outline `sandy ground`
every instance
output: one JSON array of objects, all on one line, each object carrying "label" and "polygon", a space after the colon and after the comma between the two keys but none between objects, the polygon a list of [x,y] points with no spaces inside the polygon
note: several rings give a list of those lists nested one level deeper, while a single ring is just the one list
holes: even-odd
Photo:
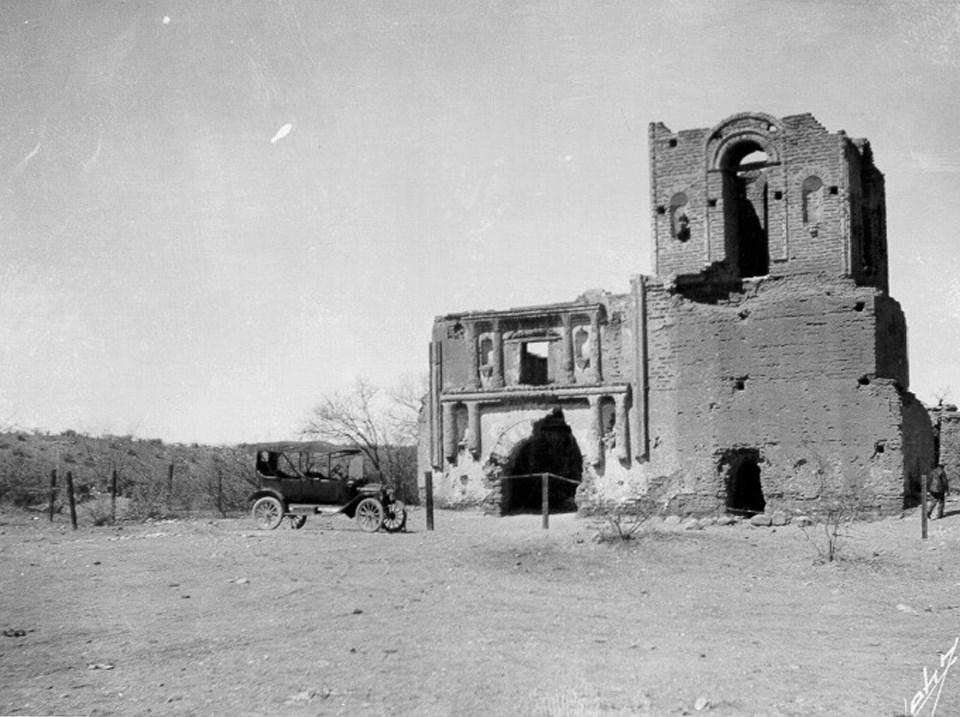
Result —
[{"label": "sandy ground", "polygon": [[[539,516],[491,517],[461,512],[438,512],[435,532],[425,532],[423,511],[412,512],[407,534],[365,534],[345,517],[311,518],[303,530],[256,531],[251,520],[183,520],[78,530],[20,513],[0,513],[0,713],[76,715],[214,714],[373,715],[898,715],[923,684],[923,667],[931,674],[960,633],[960,501],[921,540],[918,514],[855,526],[840,563],[815,565],[815,550],[797,527],[712,526],[693,531],[659,522],[634,542],[614,545],[595,542],[595,524],[571,515],[553,516],[550,531],[542,531]],[[960,715],[960,663],[944,679],[936,715]]]}]

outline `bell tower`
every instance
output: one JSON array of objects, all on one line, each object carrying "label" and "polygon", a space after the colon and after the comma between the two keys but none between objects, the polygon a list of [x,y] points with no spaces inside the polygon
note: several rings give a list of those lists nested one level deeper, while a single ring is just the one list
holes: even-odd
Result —
[{"label": "bell tower", "polygon": [[712,127],[674,132],[661,123],[651,123],[649,133],[654,273],[663,276],[674,275],[729,282],[768,276],[781,277],[808,274],[851,277],[858,284],[887,290],[888,283],[883,175],[875,166],[868,141],[849,139],[844,132],[830,133],[809,114],[778,118],[762,113],[739,113]]}]

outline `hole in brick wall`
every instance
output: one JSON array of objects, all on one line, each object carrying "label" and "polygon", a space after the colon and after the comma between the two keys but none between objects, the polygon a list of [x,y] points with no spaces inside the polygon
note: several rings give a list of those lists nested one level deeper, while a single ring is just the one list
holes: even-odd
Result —
[{"label": "hole in brick wall", "polygon": [[860,312],[864,310],[865,306],[865,302],[861,301],[855,303],[855,311]]},{"label": "hole in brick wall", "polygon": [[838,186],[834,185],[829,187],[829,193],[832,195],[837,195],[839,190],[838,191]]},{"label": "hole in brick wall", "polygon": [[775,191],[774,194],[774,198],[777,200],[781,200],[783,197],[783,192],[781,191]]},{"label": "hole in brick wall", "polygon": [[677,140],[675,139],[670,139],[668,144],[669,144],[670,147],[673,148],[677,146]]},{"label": "hole in brick wall", "polygon": [[656,210],[657,214],[662,215],[666,213],[666,207],[662,205],[657,205]]},{"label": "hole in brick wall", "polygon": [[759,452],[755,449],[738,449],[727,452],[721,460],[721,470],[725,469],[726,506],[728,512],[748,516],[763,512],[766,506],[761,484],[761,470],[759,464]]},{"label": "hole in brick wall", "polygon": [[862,386],[866,386],[870,384],[870,380],[869,376],[866,375],[862,376],[858,379],[858,384]]},{"label": "hole in brick wall", "polygon": [[716,207],[717,205],[717,201],[714,197],[714,199],[708,199],[708,206],[711,207]]}]

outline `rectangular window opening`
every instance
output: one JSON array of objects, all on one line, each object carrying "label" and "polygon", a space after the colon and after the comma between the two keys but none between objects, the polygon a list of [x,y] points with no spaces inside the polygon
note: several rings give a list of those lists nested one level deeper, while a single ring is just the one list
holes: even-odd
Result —
[{"label": "rectangular window opening", "polygon": [[549,356],[549,341],[530,341],[522,344],[520,358],[520,383],[527,385],[546,385],[551,383]]}]

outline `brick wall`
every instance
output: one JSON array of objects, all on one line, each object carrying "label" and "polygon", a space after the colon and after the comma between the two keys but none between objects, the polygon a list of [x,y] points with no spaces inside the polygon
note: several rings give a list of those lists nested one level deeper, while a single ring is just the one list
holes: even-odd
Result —
[{"label": "brick wall", "polygon": [[[793,505],[818,496],[825,475],[829,487],[860,480],[888,511],[901,504],[905,471],[917,468],[905,463],[902,423],[913,398],[903,393],[905,363],[903,342],[889,345],[878,342],[877,310],[891,326],[903,320],[896,302],[870,289],[842,280],[814,285],[795,278],[760,282],[750,294],[732,294],[725,303],[709,304],[689,301],[663,284],[651,283],[648,298],[650,417],[652,450],[650,471],[666,475],[681,471],[688,484],[687,497],[677,503],[684,509],[716,509],[726,499],[718,466],[721,455],[733,449],[756,448],[762,457],[762,483],[767,499]],[[929,463],[931,448],[917,449],[909,458]],[[915,412],[908,411],[910,420],[916,422]]]},{"label": "brick wall", "polygon": [[[843,133],[830,133],[809,114],[778,119],[760,114],[744,114],[731,117],[712,128],[674,132],[659,122],[650,126],[652,226],[656,273],[662,276],[698,274],[723,262],[725,271],[733,271],[735,260],[728,217],[730,198],[724,189],[723,157],[738,157],[737,144],[763,147],[771,161],[762,171],[767,181],[767,225],[770,275],[823,274],[854,277],[861,283],[886,288],[886,247],[882,175],[873,165],[868,143],[851,141]],[[681,193],[688,201],[689,239],[681,240],[674,235],[670,203]],[[815,217],[805,215],[805,180],[816,177],[822,184]],[[870,229],[874,274],[864,272],[865,218]]]},{"label": "brick wall", "polygon": [[[887,258],[883,176],[874,165],[869,142],[826,131],[809,113],[779,119],[755,112],[731,116],[713,127],[675,132],[658,122],[649,127],[654,278],[635,278],[627,296],[590,292],[571,304],[441,317],[435,321],[433,339],[443,356],[431,410],[439,411],[439,391],[453,401],[457,392],[478,390],[468,379],[476,350],[461,323],[504,319],[503,370],[507,393],[490,400],[474,396],[482,449],[474,456],[462,440],[458,454],[430,466],[430,452],[421,450],[421,470],[434,470],[439,492],[451,503],[480,502],[490,495],[490,471],[498,452],[522,442],[551,409],[561,405],[585,458],[580,508],[637,504],[652,486],[667,487],[670,512],[715,513],[727,508],[729,473],[737,455],[756,461],[767,506],[801,509],[830,494],[855,490],[868,497],[866,509],[898,511],[917,489],[919,475],[931,468],[935,454],[934,436],[928,411],[910,394],[905,319],[898,302],[887,295]],[[565,321],[595,321],[601,334],[602,380],[581,371],[571,384],[589,389],[579,395],[541,392],[538,400],[520,382],[518,346],[536,336],[549,336],[549,372],[555,384],[563,357],[561,314]],[[763,207],[769,264],[762,273],[738,247],[742,225],[730,208]],[[937,413],[941,453],[953,475],[960,476],[960,413]],[[628,410],[630,453],[623,454],[623,433],[614,431],[619,447],[597,438],[597,399],[609,410],[602,427],[619,408]],[[423,442],[436,446],[441,425],[434,414],[425,416]],[[743,160],[753,149],[766,152],[766,161]],[[748,179],[735,178],[731,166]]]}]

